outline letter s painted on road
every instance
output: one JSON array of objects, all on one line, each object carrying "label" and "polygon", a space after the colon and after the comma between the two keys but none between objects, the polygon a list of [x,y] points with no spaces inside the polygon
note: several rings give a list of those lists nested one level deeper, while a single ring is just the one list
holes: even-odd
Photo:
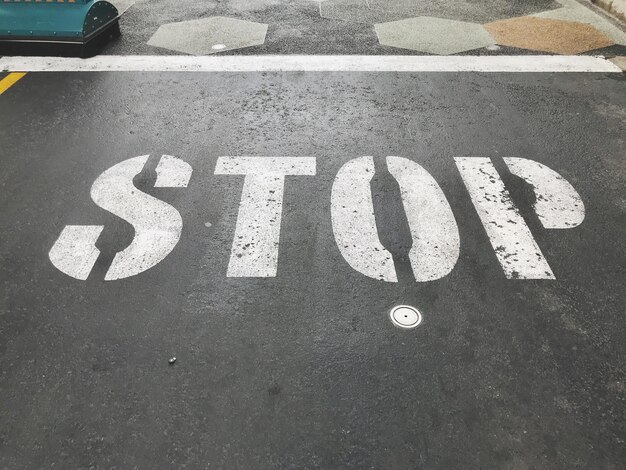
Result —
[{"label": "letter s painted on road", "polygon": [[[170,205],[137,189],[133,183],[133,178],[142,171],[150,155],[145,155],[128,159],[115,165],[102,173],[93,184],[91,190],[92,200],[100,207],[125,220],[134,227],[135,235],[129,246],[116,254],[104,280],[113,280],[126,278],[142,273],[162,261],[175,247],[180,239],[182,228],[182,219],[178,211]],[[53,265],[65,274],[80,280],[86,280],[96,262],[100,252],[96,246],[96,241],[105,227],[100,225],[68,225],[63,230],[48,254]],[[163,154],[156,168],[157,177],[155,187],[187,187],[192,173],[191,166],[179,158]]]}]

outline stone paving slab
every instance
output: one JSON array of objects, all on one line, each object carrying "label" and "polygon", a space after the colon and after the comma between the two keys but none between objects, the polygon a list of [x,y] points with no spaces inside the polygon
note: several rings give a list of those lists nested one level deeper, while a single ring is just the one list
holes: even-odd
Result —
[{"label": "stone paving slab", "polygon": [[267,31],[268,25],[264,24],[223,17],[212,17],[196,20],[166,24],[160,27],[156,33],[148,40],[148,45],[194,55],[204,55],[256,45],[263,44]]},{"label": "stone paving slab", "polygon": [[558,0],[563,6],[557,9],[532,15],[537,17],[571,21],[576,21],[590,24],[618,44],[626,45],[626,31],[613,24],[609,20],[594,12],[590,9],[582,5],[575,0]]},{"label": "stone paving slab", "polygon": [[509,46],[558,54],[576,54],[613,45],[613,41],[601,33],[590,24],[533,17],[519,17],[486,24],[485,28],[496,40],[498,44]]},{"label": "stone paving slab", "polygon": [[432,54],[447,55],[480,48],[495,44],[495,40],[481,25],[472,23],[428,17],[419,17],[374,25],[381,44],[405,49],[409,49]]}]

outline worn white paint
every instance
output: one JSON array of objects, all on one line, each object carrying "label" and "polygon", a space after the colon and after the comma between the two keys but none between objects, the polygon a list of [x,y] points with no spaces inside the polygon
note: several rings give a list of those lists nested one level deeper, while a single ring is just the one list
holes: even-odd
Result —
[{"label": "worn white paint", "polygon": [[369,277],[390,282],[398,282],[392,256],[380,242],[376,225],[370,183],[375,171],[373,157],[365,156],[348,161],[340,170],[334,180],[331,196],[331,215],[333,231],[337,245],[343,257],[352,268]]},{"label": "worn white paint", "polygon": [[283,72],[416,72],[586,72],[623,73],[618,66],[603,58],[588,56],[432,56],[330,55],[304,55],[218,56],[118,56],[102,55],[87,59],[55,57],[0,57],[0,71],[37,72],[84,72],[107,71],[156,72],[266,72],[270,71]]},{"label": "worn white paint", "polygon": [[[104,172],[96,179],[91,188],[91,197],[97,205],[131,224],[135,231],[134,238],[128,247],[116,254],[104,280],[112,280],[126,278],[143,272],[163,260],[174,248],[179,241],[182,229],[182,218],[176,209],[164,202],[138,190],[133,183],[133,178],[143,170],[149,156],[145,155],[128,159],[115,165]],[[59,269],[70,276],[83,280],[87,278],[97,259],[99,252],[95,246],[97,239],[104,227],[100,226],[67,226],[48,254],[53,264]],[[176,157],[164,156],[157,167],[157,181],[159,187],[185,187],[188,183],[191,173],[189,165]]]},{"label": "worn white paint", "polygon": [[554,275],[528,227],[510,197],[497,171],[489,158],[477,157],[456,157],[455,161],[479,216],[507,278],[534,279],[555,279]]},{"label": "worn white paint", "polygon": [[245,175],[235,232],[227,273],[227,277],[275,277],[277,273],[278,254],[285,176],[316,175],[316,160],[312,157],[219,157],[214,174],[225,175]]},{"label": "worn white paint", "polygon": [[91,197],[97,205],[130,223],[134,227],[135,235],[130,245],[116,254],[104,280],[116,280],[136,275],[152,267],[164,259],[174,248],[179,241],[182,230],[182,219],[178,211],[170,205],[138,190],[133,184],[133,178],[141,172],[148,159],[148,155],[128,159],[108,169],[97,178],[91,189]]},{"label": "worn white paint", "polygon": [[544,228],[551,229],[563,229],[576,227],[581,224],[585,216],[585,209],[583,201],[578,193],[567,180],[550,168],[538,162],[523,158],[508,157],[503,159],[512,173],[523,179],[532,186],[535,194],[534,209]]},{"label": "worn white paint", "polygon": [[191,166],[179,158],[168,155],[163,155],[160,160],[156,168],[157,180],[156,178],[155,187],[177,188],[187,187],[193,170]]},{"label": "worn white paint", "polygon": [[68,225],[63,230],[53,246],[49,252],[49,258],[53,265],[62,272],[76,279],[83,280],[87,279],[97,260],[100,252],[95,245],[97,240],[105,226],[84,226]]},{"label": "worn white paint", "polygon": [[443,192],[432,176],[420,165],[408,159],[399,157],[387,157],[386,162],[389,171],[397,181],[400,187],[402,200],[413,241],[409,254],[409,258],[416,281],[420,282],[436,280],[448,274],[454,267],[459,257],[460,243],[458,228],[453,213]]}]

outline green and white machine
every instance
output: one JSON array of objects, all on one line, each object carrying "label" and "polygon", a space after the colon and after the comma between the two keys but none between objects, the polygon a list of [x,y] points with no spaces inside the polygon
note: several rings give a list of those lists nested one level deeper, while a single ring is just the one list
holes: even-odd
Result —
[{"label": "green and white machine", "polygon": [[100,44],[111,38],[119,35],[119,13],[115,6],[106,0],[0,0],[0,55],[13,55],[27,53],[55,52],[61,55],[89,55],[87,45]]}]

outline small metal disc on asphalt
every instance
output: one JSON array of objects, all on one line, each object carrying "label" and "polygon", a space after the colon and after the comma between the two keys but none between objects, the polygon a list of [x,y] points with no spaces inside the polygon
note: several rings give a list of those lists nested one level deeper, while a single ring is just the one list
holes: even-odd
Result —
[{"label": "small metal disc on asphalt", "polygon": [[213,51],[214,50],[221,50],[226,48],[226,45],[222,44],[216,44],[212,46]]},{"label": "small metal disc on asphalt", "polygon": [[392,308],[389,315],[392,322],[395,326],[402,328],[409,329],[417,327],[422,321],[422,316],[416,308],[405,305],[400,305]]}]

